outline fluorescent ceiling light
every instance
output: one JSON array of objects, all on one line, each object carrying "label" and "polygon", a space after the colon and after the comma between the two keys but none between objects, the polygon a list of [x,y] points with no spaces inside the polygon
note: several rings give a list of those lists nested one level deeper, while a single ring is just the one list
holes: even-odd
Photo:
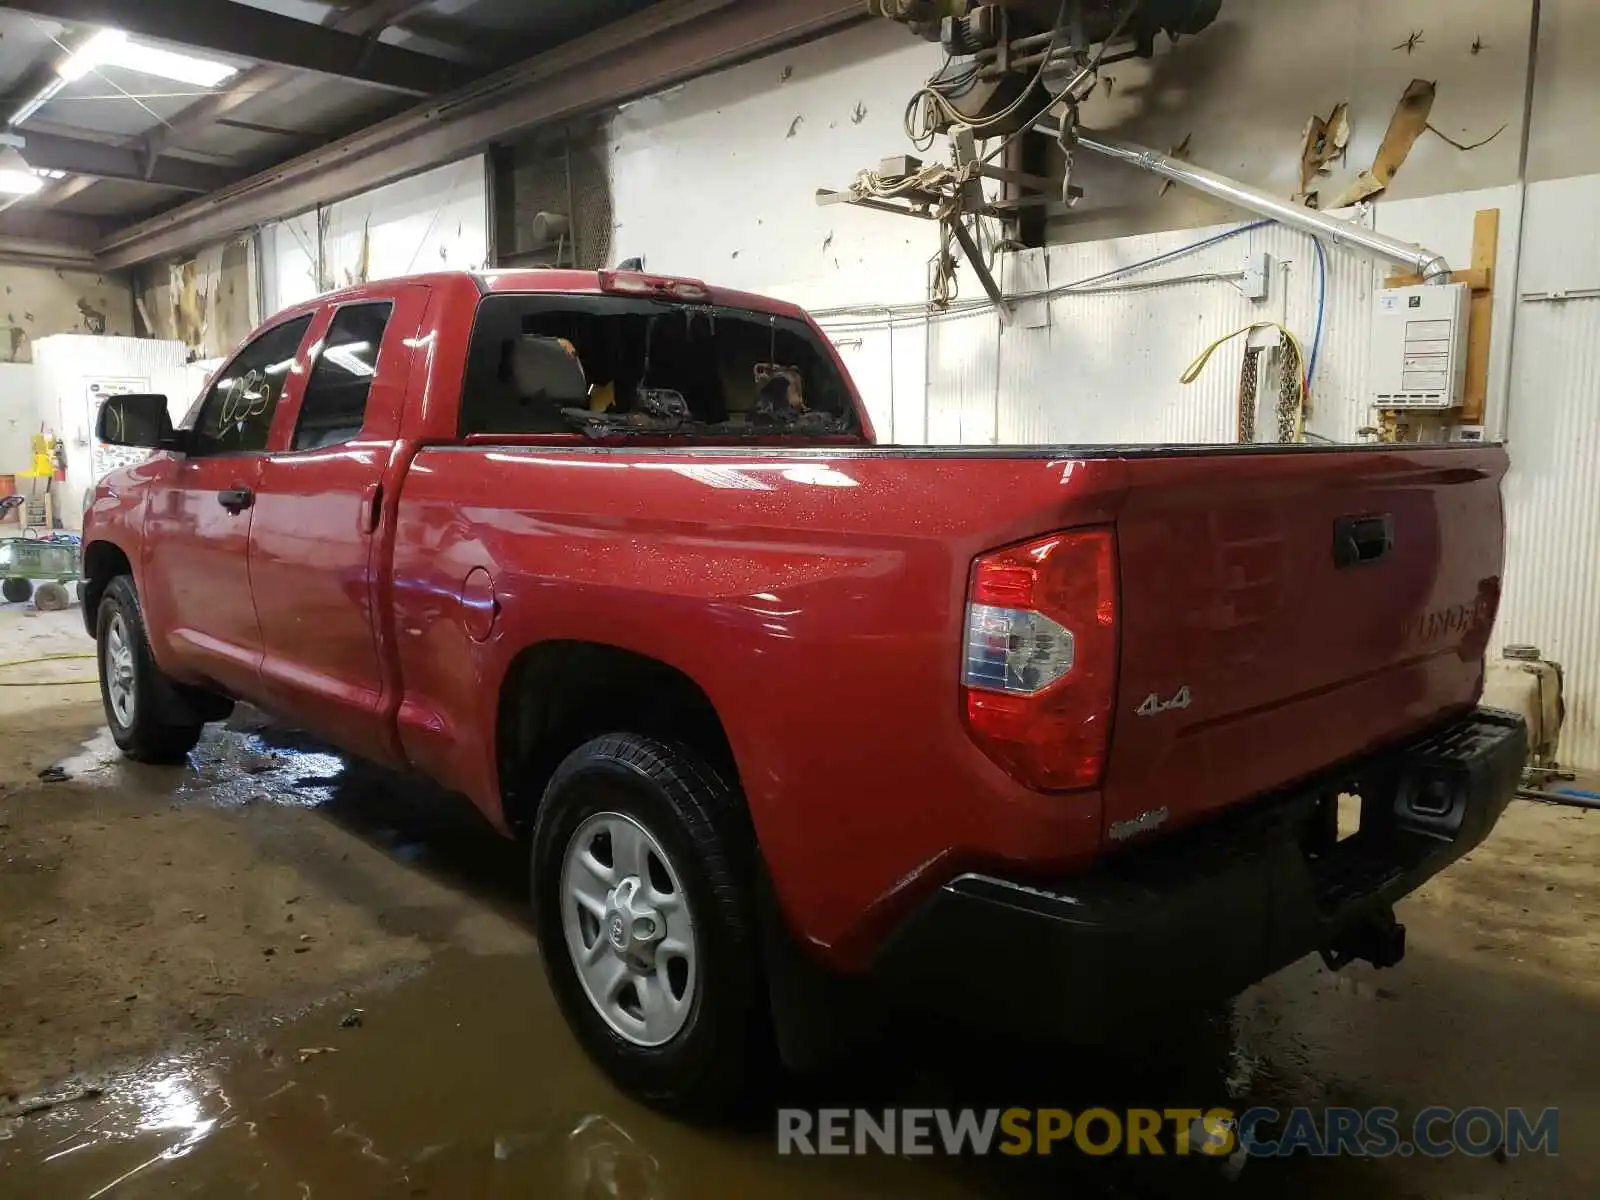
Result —
[{"label": "fluorescent ceiling light", "polygon": [[0,147],[0,194],[21,196],[35,193],[43,187],[44,182],[28,165],[16,149],[10,146]]},{"label": "fluorescent ceiling light", "polygon": [[75,82],[99,67],[113,66],[207,89],[215,87],[238,73],[238,68],[213,60],[133,42],[122,30],[104,29],[95,34],[84,46],[57,65],[56,73],[65,82]]},{"label": "fluorescent ceiling light", "polygon": [[22,171],[0,168],[0,194],[21,196],[34,194],[43,187],[44,181],[38,176],[30,171]]},{"label": "fluorescent ceiling light", "polygon": [[0,194],[19,196],[31,195],[41,190],[46,180],[63,177],[64,172],[40,170],[30,167],[17,149],[10,145],[2,145],[0,149]]},{"label": "fluorescent ceiling light", "polygon": [[66,86],[66,81],[60,78],[56,78],[49,81],[43,88],[11,115],[7,123],[13,126],[19,126],[30,119]]},{"label": "fluorescent ceiling light", "polygon": [[56,74],[65,82],[75,82],[83,78],[97,67],[109,61],[108,55],[115,46],[126,43],[127,36],[123,31],[104,29],[94,34],[84,45],[55,67]]}]

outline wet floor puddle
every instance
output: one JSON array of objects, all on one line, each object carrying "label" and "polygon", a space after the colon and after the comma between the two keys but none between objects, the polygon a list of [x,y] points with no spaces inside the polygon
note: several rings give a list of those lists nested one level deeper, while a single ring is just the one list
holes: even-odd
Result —
[{"label": "wet floor puddle", "polygon": [[38,1197],[264,1196],[269,1197],[569,1197],[649,1200],[670,1196],[980,1195],[968,1183],[921,1164],[887,1158],[780,1164],[765,1132],[707,1131],[669,1120],[627,1101],[594,1072],[564,1030],[536,963],[530,958],[461,959],[364,1003],[357,1025],[349,1011],[321,1010],[268,1030],[252,1045],[220,1059],[170,1058],[104,1084],[104,1095],[0,1124],[0,1195]]}]

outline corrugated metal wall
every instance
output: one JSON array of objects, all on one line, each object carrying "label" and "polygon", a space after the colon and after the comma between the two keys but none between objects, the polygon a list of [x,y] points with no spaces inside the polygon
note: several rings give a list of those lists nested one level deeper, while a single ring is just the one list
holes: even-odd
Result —
[{"label": "corrugated metal wall", "polygon": [[1600,179],[1593,176],[1532,185],[1529,190],[1508,424],[1512,469],[1505,488],[1508,537],[1506,582],[1495,644],[1532,643],[1565,668],[1567,712],[1560,751],[1563,764],[1600,770],[1600,233],[1592,216],[1600,207]]}]

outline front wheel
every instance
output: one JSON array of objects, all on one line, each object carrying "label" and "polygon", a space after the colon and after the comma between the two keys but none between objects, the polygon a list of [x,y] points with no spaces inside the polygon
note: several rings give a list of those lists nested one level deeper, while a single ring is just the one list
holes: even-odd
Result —
[{"label": "front wheel", "polygon": [[753,848],[739,797],[722,776],[687,748],[620,733],[593,740],[570,755],[554,773],[535,825],[531,886],[544,965],[563,1014],[592,1058],[622,1086],[661,1109],[692,1115],[724,1115],[745,1100],[772,1044],[762,991],[752,875]]},{"label": "front wheel", "polygon": [[119,576],[107,587],[98,612],[97,643],[101,689],[107,721],[117,745],[133,760],[167,764],[181,761],[197,743],[203,726],[177,695],[173,684],[160,672],[151,654],[135,586],[129,576]]}]

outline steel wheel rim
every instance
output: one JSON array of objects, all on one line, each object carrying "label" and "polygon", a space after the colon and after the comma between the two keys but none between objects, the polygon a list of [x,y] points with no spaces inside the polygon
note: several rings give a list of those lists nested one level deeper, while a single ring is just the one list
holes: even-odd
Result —
[{"label": "steel wheel rim", "polygon": [[577,980],[591,1005],[615,1034],[637,1047],[660,1047],[680,1034],[692,1010],[697,985],[698,951],[694,924],[681,876],[656,837],[635,818],[607,811],[587,818],[572,835],[563,857],[559,896],[564,939]]},{"label": "steel wheel rim", "polygon": [[102,669],[104,673],[109,703],[119,724],[126,728],[132,724],[136,700],[136,680],[133,653],[125,622],[121,614],[114,614],[108,623]]}]

